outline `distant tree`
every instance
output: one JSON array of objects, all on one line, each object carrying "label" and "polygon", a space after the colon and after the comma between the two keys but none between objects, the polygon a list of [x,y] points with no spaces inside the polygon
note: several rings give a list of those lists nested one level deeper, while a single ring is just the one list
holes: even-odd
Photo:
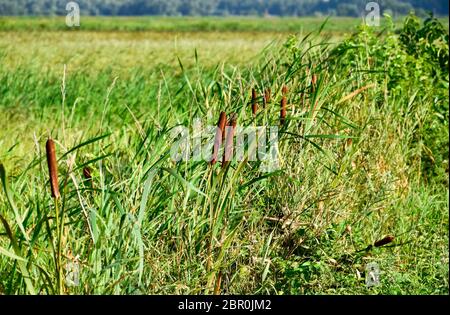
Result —
[{"label": "distant tree", "polygon": [[[267,14],[285,16],[311,16],[317,13],[324,15],[358,16],[364,11],[367,0],[232,0],[74,0],[79,4],[82,14],[93,15],[263,15]],[[64,15],[66,4],[71,0],[0,0],[0,15]],[[379,2],[382,12],[389,11],[399,15],[404,15],[413,9],[420,13],[431,11],[436,15],[448,15],[449,6],[447,0],[373,0]]]}]

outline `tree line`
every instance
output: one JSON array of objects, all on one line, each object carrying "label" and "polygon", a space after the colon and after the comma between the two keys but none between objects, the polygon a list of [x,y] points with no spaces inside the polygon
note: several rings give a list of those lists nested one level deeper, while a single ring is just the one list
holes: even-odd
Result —
[{"label": "tree line", "polygon": [[[448,0],[324,0],[74,0],[79,4],[81,13],[85,15],[121,15],[125,16],[144,15],[189,16],[218,15],[222,16],[231,15],[253,15],[300,16],[328,15],[339,16],[359,16],[363,13],[368,2],[373,1],[380,3],[381,13],[387,12],[393,15],[404,15],[415,9],[417,15],[425,14],[430,11],[437,15],[448,15]],[[0,15],[63,15],[67,14],[66,5],[70,0],[0,0]]]}]

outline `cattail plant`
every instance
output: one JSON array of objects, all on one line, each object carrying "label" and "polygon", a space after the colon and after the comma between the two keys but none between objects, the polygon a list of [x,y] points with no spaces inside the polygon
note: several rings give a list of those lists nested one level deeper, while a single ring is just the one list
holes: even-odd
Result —
[{"label": "cattail plant", "polygon": [[94,187],[92,179],[91,169],[89,167],[85,167],[83,170],[83,175],[85,179],[87,182],[91,187],[92,188]]},{"label": "cattail plant", "polygon": [[217,127],[214,144],[213,151],[213,156],[211,161],[211,165],[214,165],[217,161],[218,155],[220,148],[225,136],[224,133],[226,123],[226,119],[227,117],[225,112],[221,112]]},{"label": "cattail plant", "polygon": [[83,173],[84,177],[87,181],[91,181],[92,180],[91,169],[88,167],[87,167],[83,169]]},{"label": "cattail plant", "polygon": [[352,138],[348,138],[345,143],[345,148],[347,148],[351,147],[353,143],[353,139]]},{"label": "cattail plant", "polygon": [[253,116],[257,116],[256,115],[258,109],[257,98],[257,94],[255,88],[253,88],[252,91],[252,110]]},{"label": "cattail plant", "polygon": [[317,76],[318,75],[314,74],[313,73],[311,81],[313,86],[315,86],[317,82]]},{"label": "cattail plant", "polygon": [[286,120],[287,108],[287,99],[286,95],[288,91],[287,87],[285,86],[283,86],[282,91],[283,94],[281,102],[280,122],[281,125],[284,125]]},{"label": "cattail plant", "polygon": [[374,245],[376,247],[380,247],[386,245],[390,243],[394,240],[394,237],[392,236],[388,236],[384,237],[384,238],[380,240],[375,242]]},{"label": "cattail plant", "polygon": [[59,294],[63,294],[64,290],[63,283],[62,250],[63,245],[62,242],[63,237],[62,233],[64,225],[64,219],[60,216],[59,205],[60,194],[59,190],[58,181],[58,172],[57,165],[55,144],[53,140],[49,138],[46,143],[46,151],[50,180],[52,198],[54,198],[55,204],[55,213],[56,235],[57,233],[56,242],[55,261],[55,265],[56,271],[58,288]]},{"label": "cattail plant", "polygon": [[50,182],[52,198],[57,199],[61,198],[60,197],[59,187],[58,184],[58,173],[56,155],[56,151],[54,142],[52,139],[48,139],[47,143],[46,144],[46,151],[48,167],[49,170]]},{"label": "cattail plant", "polygon": [[317,75],[315,74],[313,74],[311,79],[312,87],[312,91],[314,92],[316,88],[317,80]]},{"label": "cattail plant", "polygon": [[231,160],[233,156],[234,135],[237,124],[237,114],[233,113],[228,121],[226,131],[226,137],[224,154],[223,158],[222,167],[226,167]]}]

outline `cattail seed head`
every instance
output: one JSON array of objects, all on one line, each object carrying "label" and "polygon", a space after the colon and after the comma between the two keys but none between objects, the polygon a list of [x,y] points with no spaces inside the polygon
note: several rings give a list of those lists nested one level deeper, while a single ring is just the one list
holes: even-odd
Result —
[{"label": "cattail seed head", "polygon": [[284,125],[286,119],[287,109],[287,101],[286,96],[283,96],[281,102],[280,122],[281,125]]},{"label": "cattail seed head", "polygon": [[269,103],[270,103],[271,99],[271,89],[269,89],[271,88],[267,89],[266,88],[264,97],[265,105]]},{"label": "cattail seed head", "polygon": [[257,99],[257,94],[255,89],[253,87],[252,92],[252,112],[255,117],[257,112],[258,108]]},{"label": "cattail seed head", "polygon": [[225,112],[221,112],[218,123],[216,132],[214,145],[213,150],[213,156],[211,162],[212,166],[213,165],[217,162],[217,159],[220,148],[225,136],[224,132],[226,123],[226,114]]},{"label": "cattail seed head", "polygon": [[237,125],[237,115],[234,113],[231,115],[227,125],[226,132],[225,152],[223,158],[222,167],[225,167],[229,161],[231,161],[233,154],[234,133]]},{"label": "cattail seed head", "polygon": [[348,147],[352,146],[353,142],[353,139],[352,138],[348,138],[346,142],[346,147]]},{"label": "cattail seed head", "polygon": [[85,179],[89,181],[93,180],[92,179],[91,170],[89,167],[87,167],[83,169],[83,174]]},{"label": "cattail seed head", "polygon": [[87,167],[83,169],[83,174],[86,180],[90,180],[92,179],[91,172],[90,168],[88,167]]},{"label": "cattail seed head", "polygon": [[92,176],[91,169],[89,167],[85,167],[83,170],[83,175],[85,179],[88,183],[89,185],[90,183],[91,188],[94,188],[94,185],[92,180]]},{"label": "cattail seed head", "polygon": [[282,89],[282,93],[285,97],[288,92],[288,90],[287,86],[283,86]]},{"label": "cattail seed head", "polygon": [[56,151],[54,142],[52,139],[48,139],[47,143],[46,144],[46,153],[49,172],[51,189],[52,197],[56,199],[60,198],[60,195],[58,181],[58,173],[56,155]]},{"label": "cattail seed head", "polygon": [[384,237],[384,238],[380,240],[375,242],[374,245],[376,247],[380,247],[386,245],[390,243],[394,240],[394,237],[392,236],[388,236]]},{"label": "cattail seed head", "polygon": [[313,90],[315,89],[317,82],[317,75],[315,74],[313,74],[311,80]]}]

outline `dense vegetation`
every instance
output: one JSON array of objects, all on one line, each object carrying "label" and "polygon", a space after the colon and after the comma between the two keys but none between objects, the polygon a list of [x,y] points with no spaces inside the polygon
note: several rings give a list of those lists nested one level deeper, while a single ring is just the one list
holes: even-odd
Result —
[{"label": "dense vegetation", "polygon": [[[231,34],[190,33],[180,38],[177,34],[70,32],[3,32],[0,41],[0,214],[0,294],[34,293],[103,294],[231,293],[312,294],[448,294],[449,234],[448,183],[448,74],[448,32],[437,20],[429,19],[424,22],[411,15],[397,31],[390,22],[382,33],[376,28],[362,26],[354,34],[339,42],[316,31],[266,45],[266,34],[243,33]],[[213,166],[201,161],[174,162],[170,159],[171,129],[179,125],[192,126],[193,118],[201,118],[206,126],[216,124],[221,111],[237,114],[238,126],[278,126],[283,93],[287,98],[287,122],[280,127],[280,170],[269,173],[259,171],[260,161],[234,161],[222,168],[220,162]],[[61,199],[52,199],[44,145],[49,136],[55,139]],[[365,265],[375,261],[381,268],[381,285],[369,289],[364,284]],[[79,268],[79,286],[65,280],[71,265]],[[251,112],[252,87],[257,91],[259,107],[255,118]],[[264,107],[261,95],[270,88],[271,98]],[[393,242],[380,246],[371,246],[386,237]]]},{"label": "dense vegetation", "polygon": [[[261,15],[265,14],[285,16],[310,16],[319,14],[345,16],[360,16],[365,10],[367,0],[331,0],[327,1],[317,0],[76,0],[83,14],[96,15]],[[0,0],[0,15],[37,15],[66,14],[65,8],[68,0]],[[448,1],[440,0],[385,0],[379,1],[382,12],[389,11],[393,14],[404,15],[408,13],[415,8],[418,14],[422,14],[426,11],[431,11],[436,15],[448,15]]]}]

